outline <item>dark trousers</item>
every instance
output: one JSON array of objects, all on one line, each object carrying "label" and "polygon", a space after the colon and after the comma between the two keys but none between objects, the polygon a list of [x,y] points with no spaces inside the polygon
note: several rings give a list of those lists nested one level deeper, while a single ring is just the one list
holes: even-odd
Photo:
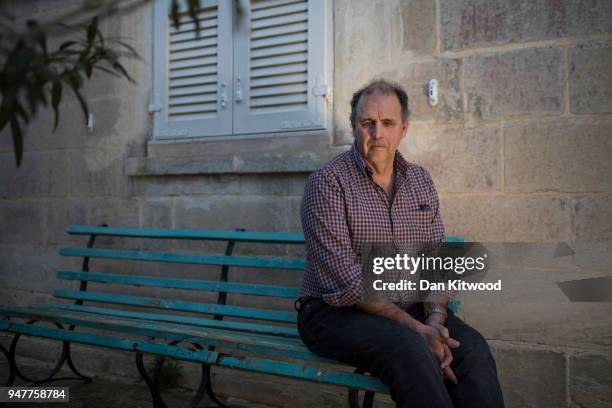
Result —
[{"label": "dark trousers", "polygon": [[[450,366],[459,380],[457,386],[443,379],[437,360],[429,348],[423,336],[393,321],[364,312],[352,307],[337,308],[327,305],[322,299],[314,298],[301,303],[298,316],[298,328],[303,341],[311,351],[321,356],[337,360],[365,370],[378,378],[390,388],[391,396],[399,408],[444,408],[448,407],[463,408],[469,407],[496,408],[504,406],[501,389],[498,381],[495,363],[488,346],[481,334],[458,318],[450,310],[446,325],[452,337],[462,344],[452,351],[454,360]],[[408,312],[421,323],[424,318],[423,306],[419,304]]]}]

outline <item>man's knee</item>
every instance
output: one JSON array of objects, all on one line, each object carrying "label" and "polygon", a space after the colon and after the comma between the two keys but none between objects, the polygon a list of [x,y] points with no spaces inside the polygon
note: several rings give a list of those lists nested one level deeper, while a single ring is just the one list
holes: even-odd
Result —
[{"label": "man's knee", "polygon": [[435,359],[424,337],[418,333],[409,329],[405,329],[394,336],[386,339],[383,349],[385,355],[381,357],[388,365],[397,369],[406,371],[407,367],[411,367],[423,370],[436,369]]},{"label": "man's knee", "polygon": [[471,327],[466,325],[459,340],[461,344],[453,353],[457,357],[458,362],[462,362],[472,365],[485,365],[495,367],[495,363],[488,343],[481,333]]}]

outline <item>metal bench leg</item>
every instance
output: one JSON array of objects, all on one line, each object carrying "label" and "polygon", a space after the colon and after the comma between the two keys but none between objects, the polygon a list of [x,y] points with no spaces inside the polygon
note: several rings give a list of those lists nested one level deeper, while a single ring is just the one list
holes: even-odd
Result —
[{"label": "metal bench leg", "polygon": [[[350,408],[360,408],[359,399],[359,390],[357,389],[349,388],[348,395],[348,402]],[[365,391],[363,397],[362,408],[372,408],[374,400],[375,395],[375,391]],[[364,374],[365,370],[358,368],[353,373],[360,374]]]},{"label": "metal bench leg", "polygon": [[208,378],[206,385],[206,392],[208,396],[211,400],[212,401],[220,407],[223,408],[227,408],[228,406],[221,402],[217,397],[213,389],[212,385],[211,366],[207,364],[204,364],[202,369],[206,371],[207,380]]},{"label": "metal bench leg", "polygon": [[136,349],[135,354],[137,368],[141,376],[147,385],[151,393],[153,401],[153,407],[156,408],[167,408],[167,407],[160,395],[159,390],[158,383],[156,384],[151,378],[146,371],[143,361],[143,353]]},{"label": "metal bench leg", "polygon": [[[46,378],[39,380],[31,378],[22,373],[19,369],[16,362],[16,354],[17,344],[21,336],[20,332],[14,335],[14,336],[9,349],[9,358],[14,369],[14,374],[20,379],[33,385],[37,385],[54,381],[67,380],[81,380],[90,381],[91,379],[81,374],[77,371],[72,363],[70,356],[70,351],[69,342],[63,341],[62,344],[62,352],[59,360],[47,376]],[[72,371],[79,377],[64,377],[52,378],[59,372],[63,365],[67,361]],[[57,327],[63,330],[64,328],[60,323],[52,323]],[[29,324],[35,324],[38,320],[31,320],[26,323]]]},{"label": "metal bench leg", "polygon": [[7,349],[1,345],[0,346],[0,352],[2,352],[5,356],[9,365],[9,370],[10,370],[8,379],[5,386],[9,387],[13,385],[15,378],[15,364],[14,359],[12,359]]},{"label": "metal bench leg", "polygon": [[81,379],[86,382],[89,382],[93,379],[87,376],[86,376],[78,371],[75,366],[72,360],[71,354],[70,343],[68,342],[64,342],[65,353],[66,357],[66,362],[71,370],[76,375]]},{"label": "metal bench leg", "polygon": [[[144,367],[142,352],[137,351],[137,363],[139,372],[149,387],[152,394],[155,408],[166,408],[160,393],[160,384],[159,380],[162,367],[166,357],[158,356],[156,359],[153,371],[153,379],[148,375]],[[222,408],[227,407],[217,399],[212,390],[210,376],[210,366],[207,364],[202,364],[202,369],[200,381],[198,388],[194,396],[190,402],[187,408],[196,408],[201,401],[204,395],[208,394],[212,401]],[[203,350],[202,346],[196,343],[191,343],[197,350]],[[168,344],[173,346],[178,344],[182,341],[176,340]]]}]

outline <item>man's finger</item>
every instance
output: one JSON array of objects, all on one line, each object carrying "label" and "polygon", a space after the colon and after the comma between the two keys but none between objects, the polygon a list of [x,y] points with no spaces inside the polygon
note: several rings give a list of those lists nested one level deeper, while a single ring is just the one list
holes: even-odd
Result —
[{"label": "man's finger", "polygon": [[448,346],[444,344],[443,349],[444,347],[444,358],[440,366],[443,370],[447,367],[449,367],[453,360],[453,357],[451,352]]},{"label": "man's finger", "polygon": [[458,384],[458,380],[454,373],[450,367],[446,367],[443,371],[444,375],[454,384]]},{"label": "man's finger", "polygon": [[448,339],[450,338],[448,329],[446,327],[442,327],[441,331],[440,329],[440,334],[442,338]]},{"label": "man's finger", "polygon": [[460,342],[456,340],[449,337],[445,342],[450,348],[456,348],[460,346]]}]

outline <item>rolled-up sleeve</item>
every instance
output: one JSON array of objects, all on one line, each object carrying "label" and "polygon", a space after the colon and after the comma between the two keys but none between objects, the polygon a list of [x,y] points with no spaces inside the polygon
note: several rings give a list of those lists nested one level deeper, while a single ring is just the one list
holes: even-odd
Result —
[{"label": "rolled-up sleeve", "polygon": [[352,246],[349,230],[346,219],[346,208],[344,195],[341,187],[332,175],[328,175],[321,171],[317,171],[310,176],[306,185],[300,211],[301,221],[306,243],[306,277],[316,278],[316,284],[322,291],[321,295],[324,301],[330,305],[340,307],[353,305],[362,299],[363,287],[360,261]]}]

